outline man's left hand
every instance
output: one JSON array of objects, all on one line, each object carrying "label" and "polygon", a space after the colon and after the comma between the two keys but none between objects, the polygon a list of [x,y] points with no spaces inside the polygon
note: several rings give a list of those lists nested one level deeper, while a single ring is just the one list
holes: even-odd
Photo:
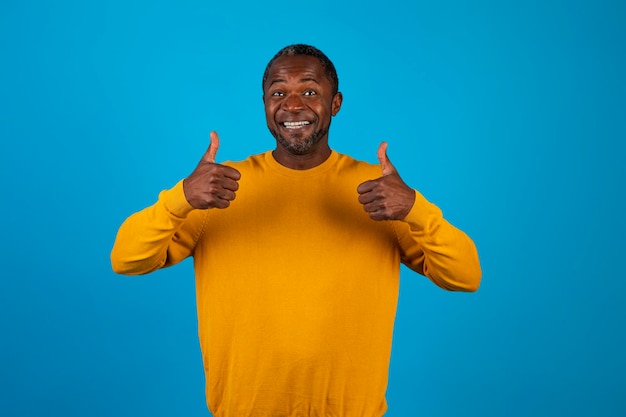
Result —
[{"label": "man's left hand", "polygon": [[412,208],[415,201],[415,191],[406,185],[389,159],[386,152],[387,148],[387,142],[382,142],[378,150],[378,157],[382,170],[382,176],[377,179],[364,182],[358,186],[357,191],[359,194],[359,201],[363,206],[365,210],[373,220],[400,220],[405,218]]}]

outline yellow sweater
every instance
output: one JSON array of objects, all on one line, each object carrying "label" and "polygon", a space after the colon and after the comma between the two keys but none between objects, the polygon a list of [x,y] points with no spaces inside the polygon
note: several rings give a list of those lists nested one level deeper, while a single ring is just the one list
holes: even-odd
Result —
[{"label": "yellow sweater", "polygon": [[228,209],[194,210],[184,198],[181,180],[174,188],[162,192],[155,204],[129,217],[120,228],[111,256],[114,271],[126,274],[144,274],[194,256],[199,334],[205,370],[207,405],[215,417],[380,417],[387,407],[385,398],[393,328],[399,288],[399,270],[401,262],[448,290],[474,291],[478,286],[481,274],[475,246],[467,236],[444,220],[440,210],[417,192],[415,205],[404,221],[371,221],[358,201],[357,186],[364,181],[381,177],[380,167],[333,152],[327,161],[312,169],[300,171],[281,167],[268,152],[237,163],[227,163],[241,172],[237,197]]}]

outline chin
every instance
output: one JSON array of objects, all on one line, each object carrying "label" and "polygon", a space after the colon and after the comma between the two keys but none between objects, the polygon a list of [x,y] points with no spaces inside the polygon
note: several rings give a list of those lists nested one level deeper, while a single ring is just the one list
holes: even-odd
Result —
[{"label": "chin", "polygon": [[310,152],[316,143],[307,141],[303,143],[294,143],[285,141],[281,137],[281,140],[278,140],[281,146],[285,149],[292,154],[297,155],[304,155]]},{"label": "chin", "polygon": [[306,154],[313,148],[315,144],[319,142],[319,137],[316,135],[312,135],[308,137],[296,136],[292,136],[288,138],[275,131],[270,128],[270,131],[276,140],[278,145],[279,145],[290,153],[296,155],[302,155]]},{"label": "chin", "polygon": [[289,138],[270,128],[270,131],[276,140],[278,144],[290,153],[294,155],[304,155],[310,152],[320,141],[328,131],[327,129],[313,132],[310,136],[304,137],[298,134],[292,134]]}]

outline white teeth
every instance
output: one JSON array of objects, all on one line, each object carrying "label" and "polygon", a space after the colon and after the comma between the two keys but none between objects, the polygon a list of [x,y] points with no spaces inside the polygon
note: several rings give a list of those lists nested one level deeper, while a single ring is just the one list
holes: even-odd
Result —
[{"label": "white teeth", "polygon": [[300,128],[310,124],[310,122],[306,121],[296,121],[294,122],[284,122],[283,124],[286,128],[293,129]]}]

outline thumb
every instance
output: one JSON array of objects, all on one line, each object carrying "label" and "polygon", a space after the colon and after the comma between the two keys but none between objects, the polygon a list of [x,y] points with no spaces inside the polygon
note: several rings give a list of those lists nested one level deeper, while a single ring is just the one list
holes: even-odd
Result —
[{"label": "thumb", "polygon": [[387,142],[382,142],[378,149],[378,159],[380,163],[382,170],[382,175],[384,176],[389,175],[396,172],[395,168],[390,161],[387,155],[387,146],[388,146]]},{"label": "thumb", "polygon": [[214,163],[219,145],[219,139],[218,135],[215,131],[211,131],[210,134],[210,145],[203,158],[203,160],[207,161],[208,162]]}]

